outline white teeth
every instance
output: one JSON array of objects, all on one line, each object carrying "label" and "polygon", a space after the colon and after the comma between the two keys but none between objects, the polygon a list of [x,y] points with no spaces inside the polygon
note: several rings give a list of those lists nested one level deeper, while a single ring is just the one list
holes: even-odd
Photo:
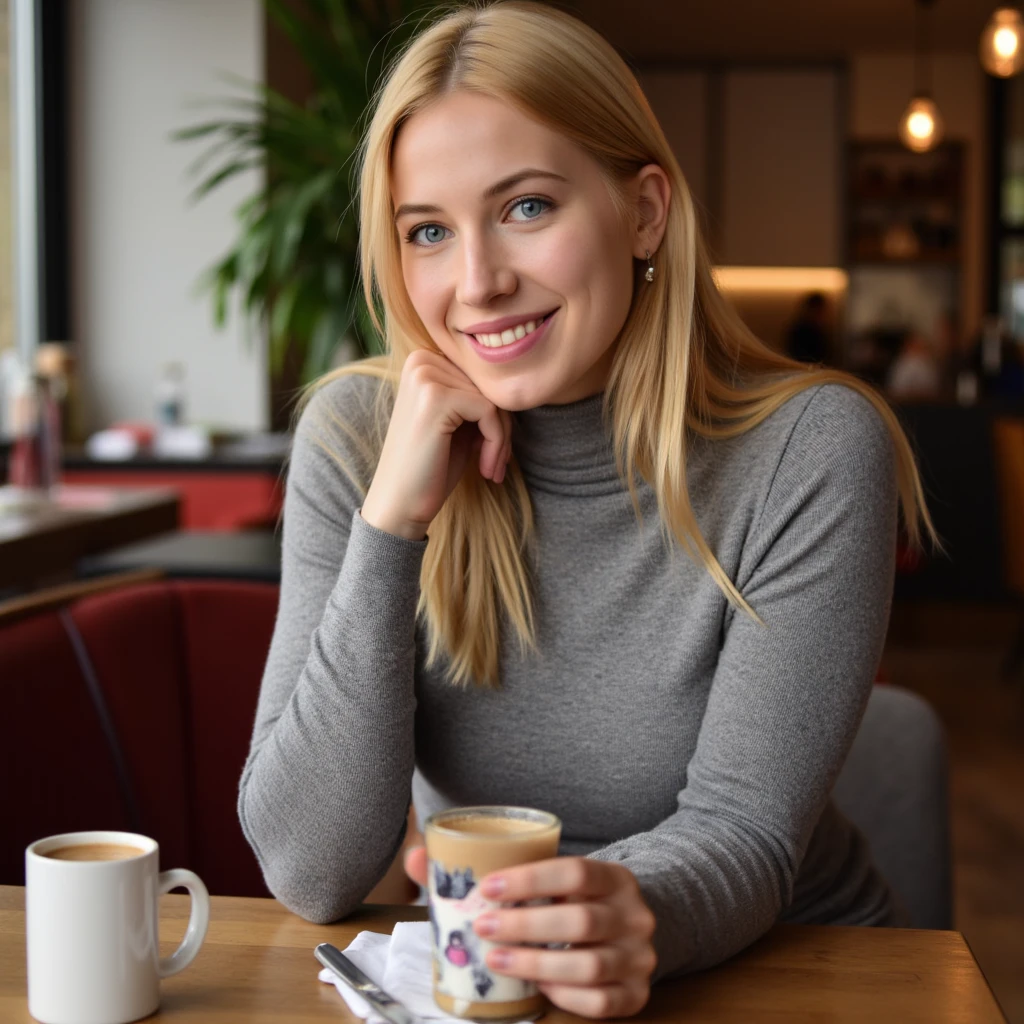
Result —
[{"label": "white teeth", "polygon": [[477,342],[486,347],[502,347],[522,338],[536,330],[540,321],[532,320],[499,333],[483,334],[475,335]]}]

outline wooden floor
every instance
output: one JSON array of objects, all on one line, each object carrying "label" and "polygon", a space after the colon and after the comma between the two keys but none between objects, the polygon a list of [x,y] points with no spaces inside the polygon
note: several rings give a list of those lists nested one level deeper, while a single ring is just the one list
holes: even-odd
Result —
[{"label": "wooden floor", "polygon": [[1001,663],[1016,624],[1014,615],[1004,609],[923,609],[897,609],[882,665],[890,681],[918,692],[931,702],[947,725],[951,759],[951,789],[956,925],[963,932],[1011,1024],[1024,1024],[1024,673],[1012,684],[1001,679]]}]

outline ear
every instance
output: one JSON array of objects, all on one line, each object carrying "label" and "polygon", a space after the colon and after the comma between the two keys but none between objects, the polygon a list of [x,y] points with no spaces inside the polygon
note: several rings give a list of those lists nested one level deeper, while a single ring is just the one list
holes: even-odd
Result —
[{"label": "ear", "polygon": [[645,250],[655,253],[660,245],[665,231],[672,190],[671,183],[665,171],[657,164],[651,163],[641,168],[633,182],[637,216],[632,255],[639,259],[645,259]]}]

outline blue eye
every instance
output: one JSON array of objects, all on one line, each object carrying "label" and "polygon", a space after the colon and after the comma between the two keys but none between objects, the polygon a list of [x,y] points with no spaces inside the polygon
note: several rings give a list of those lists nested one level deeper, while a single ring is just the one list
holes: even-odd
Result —
[{"label": "blue eye", "polygon": [[[444,229],[440,225],[432,224],[426,224],[413,229],[406,235],[406,241],[419,245],[431,246],[444,239]],[[425,231],[440,232],[440,237],[434,237],[425,242],[420,242],[414,241],[420,233]]]},{"label": "blue eye", "polygon": [[[425,248],[433,247],[444,240],[446,229],[440,225],[428,223],[414,227],[405,235],[405,242]],[[532,208],[535,212],[517,220],[518,223],[528,222],[539,218],[542,214],[555,205],[552,201],[536,196],[528,196],[518,200],[512,205],[512,210],[521,209],[525,212]],[[420,235],[426,232],[432,232],[432,235]]]},{"label": "blue eye", "polygon": [[526,220],[531,220],[536,219],[544,212],[544,208],[549,207],[553,204],[549,201],[538,197],[526,197],[519,200],[514,204],[513,209],[520,208],[525,213],[528,207],[533,207],[537,212],[532,215],[527,215]]}]

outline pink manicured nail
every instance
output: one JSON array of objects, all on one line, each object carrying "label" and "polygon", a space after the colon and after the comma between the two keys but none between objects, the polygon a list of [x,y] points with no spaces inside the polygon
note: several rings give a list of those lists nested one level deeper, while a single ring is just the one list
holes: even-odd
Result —
[{"label": "pink manicured nail", "polygon": [[490,952],[487,958],[489,965],[493,968],[499,970],[507,968],[511,965],[512,955],[507,951],[502,949],[498,949]]},{"label": "pink manicured nail", "polygon": [[490,897],[496,897],[504,893],[507,887],[506,879],[499,875],[488,878],[482,883],[482,891],[485,896]]},{"label": "pink manicured nail", "polygon": [[477,918],[475,924],[475,930],[478,935],[484,936],[493,935],[498,929],[498,922],[496,916],[484,914]]}]

